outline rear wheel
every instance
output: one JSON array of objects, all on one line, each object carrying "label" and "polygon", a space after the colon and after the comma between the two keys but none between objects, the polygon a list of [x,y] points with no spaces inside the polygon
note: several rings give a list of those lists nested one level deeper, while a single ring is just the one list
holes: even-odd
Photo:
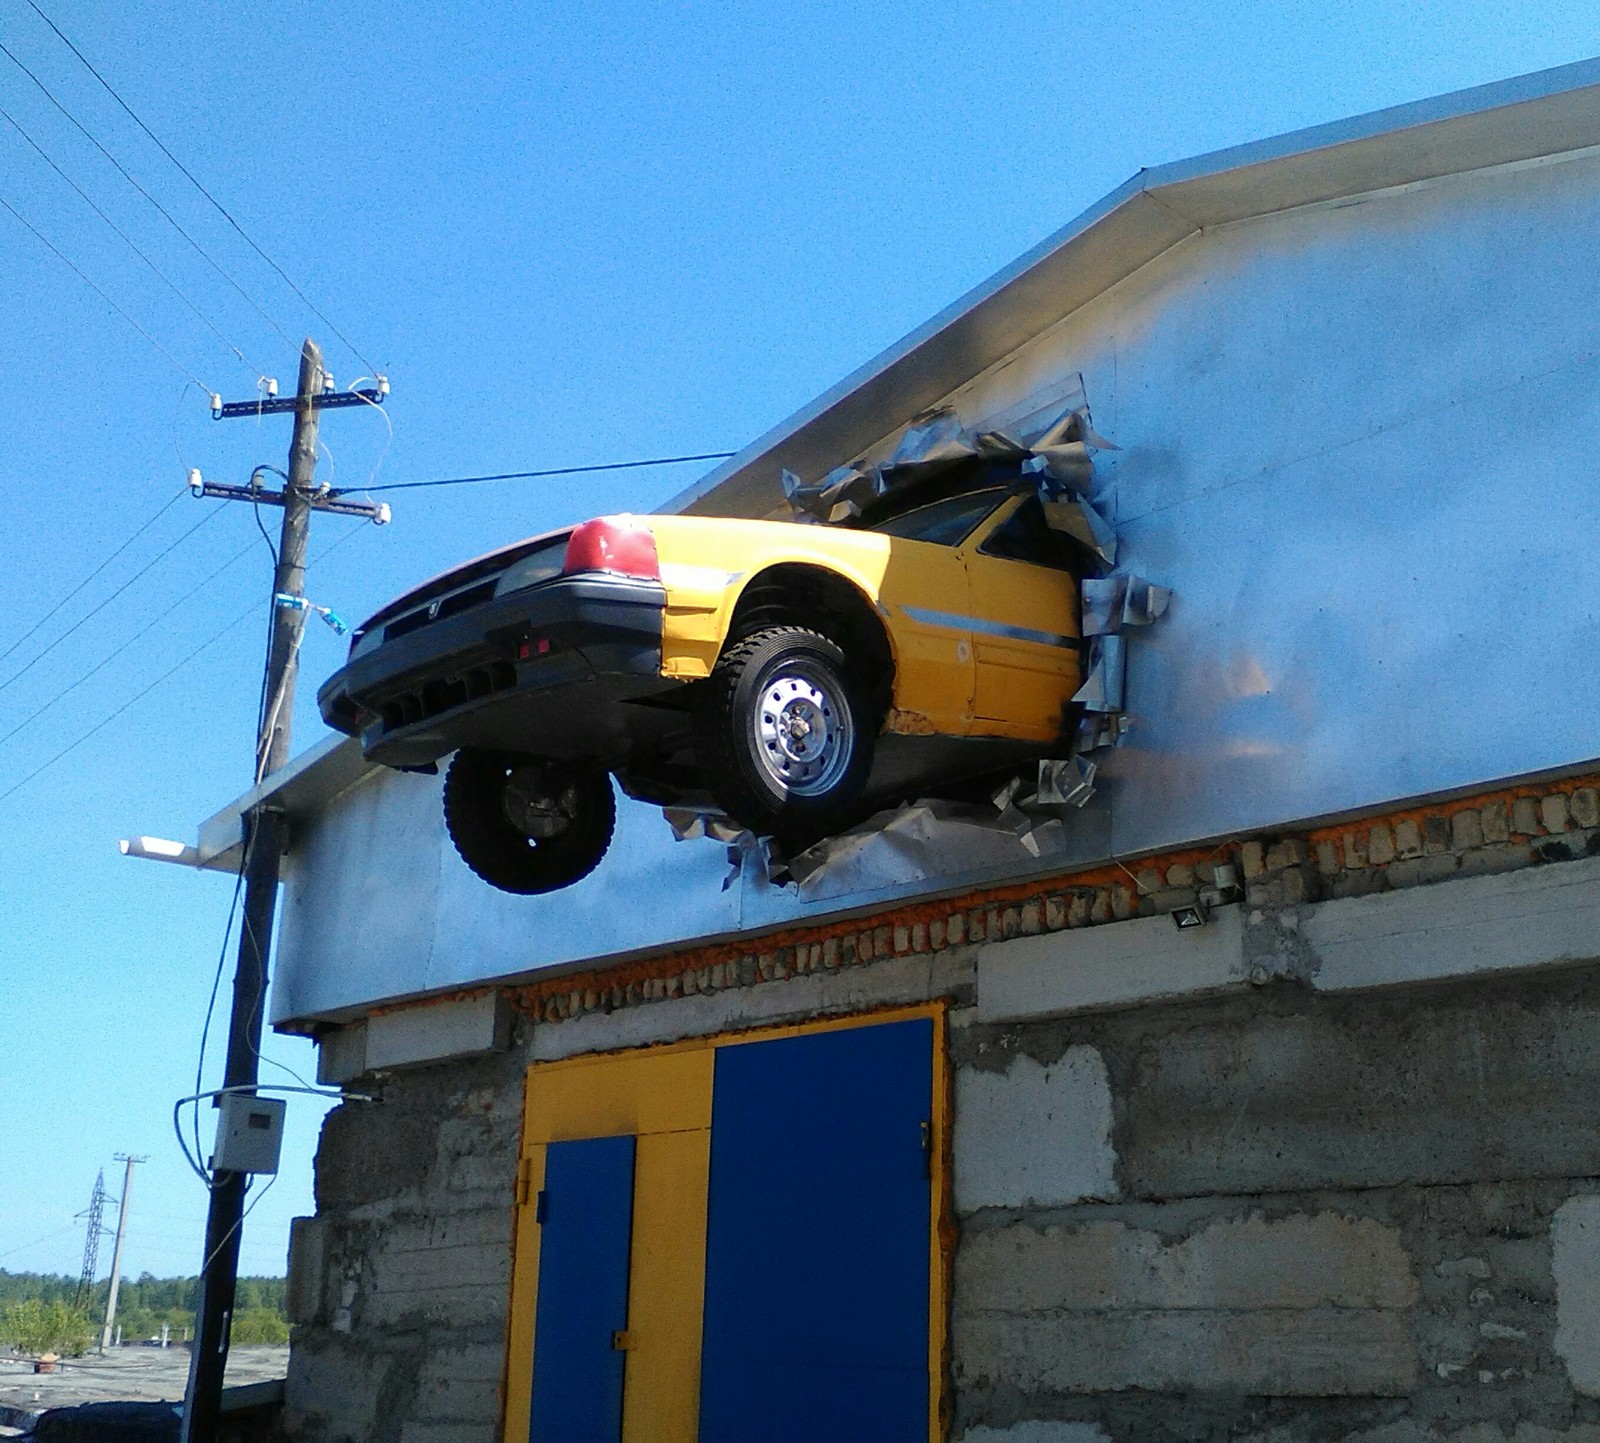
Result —
[{"label": "rear wheel", "polygon": [[712,672],[702,724],[702,758],[707,781],[728,813],[746,826],[794,842],[808,842],[850,823],[868,777],[876,725],[849,670],[844,652],[829,638],[805,628],[782,626],[759,631],[729,647]]},{"label": "rear wheel", "polygon": [[482,879],[503,891],[527,895],[562,889],[589,874],[606,853],[615,825],[615,803],[608,772],[597,766],[468,749],[460,751],[450,765],[444,788],[444,816],[450,836],[463,861]]}]

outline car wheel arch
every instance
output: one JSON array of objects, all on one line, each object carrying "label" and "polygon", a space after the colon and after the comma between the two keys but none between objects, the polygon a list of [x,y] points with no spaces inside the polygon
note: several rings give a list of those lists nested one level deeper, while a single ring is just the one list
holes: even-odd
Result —
[{"label": "car wheel arch", "polygon": [[837,571],[811,563],[787,562],[769,566],[747,578],[732,606],[722,646],[723,653],[749,635],[772,626],[797,625],[820,631],[841,647],[866,684],[880,724],[893,705],[897,663],[893,636],[881,611],[856,581]]}]

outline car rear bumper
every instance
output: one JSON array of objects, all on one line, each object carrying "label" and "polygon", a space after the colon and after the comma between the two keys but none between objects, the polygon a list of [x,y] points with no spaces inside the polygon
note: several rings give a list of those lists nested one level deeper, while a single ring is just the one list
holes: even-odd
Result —
[{"label": "car rear bumper", "polygon": [[603,574],[561,577],[481,604],[361,649],[318,690],[318,705],[328,726],[360,738],[368,759],[392,767],[423,766],[463,746],[486,746],[543,755],[608,758],[628,749],[632,718],[617,714],[626,703],[676,685],[661,675],[661,644],[665,591],[660,582]]}]

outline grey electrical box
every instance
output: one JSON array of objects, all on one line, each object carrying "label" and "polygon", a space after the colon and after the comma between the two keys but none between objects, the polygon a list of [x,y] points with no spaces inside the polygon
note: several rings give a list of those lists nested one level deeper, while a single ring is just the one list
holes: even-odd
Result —
[{"label": "grey electrical box", "polygon": [[278,1170],[286,1105],[285,1100],[230,1093],[218,1097],[219,1119],[211,1165],[212,1170],[274,1175]]}]

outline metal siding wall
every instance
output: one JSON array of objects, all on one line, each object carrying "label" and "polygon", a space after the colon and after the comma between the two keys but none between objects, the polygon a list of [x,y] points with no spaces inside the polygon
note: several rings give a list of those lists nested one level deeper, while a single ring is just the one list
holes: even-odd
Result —
[{"label": "metal siding wall", "polygon": [[[1099,426],[1125,449],[1103,459],[1130,566],[1177,591],[1171,615],[1130,647],[1128,743],[1106,761],[1102,793],[1073,822],[1070,857],[1010,869],[1009,877],[1323,817],[1587,762],[1597,754],[1592,719],[1600,707],[1600,576],[1590,556],[1592,437],[1600,421],[1600,272],[1590,262],[1600,227],[1600,160],[1591,157],[1491,171],[1224,227],[1189,238],[952,395],[969,423],[1006,425],[1047,414],[1082,371]],[[277,1022],[635,950],[803,921],[924,891],[923,883],[809,905],[748,875],[724,892],[721,847],[674,843],[653,810],[624,804],[616,849],[594,876],[561,895],[516,899],[483,886],[457,860],[440,830],[436,781],[387,775],[333,801],[302,836],[303,860],[289,887],[272,1009]],[[938,879],[946,887],[987,879],[969,874]]]}]

